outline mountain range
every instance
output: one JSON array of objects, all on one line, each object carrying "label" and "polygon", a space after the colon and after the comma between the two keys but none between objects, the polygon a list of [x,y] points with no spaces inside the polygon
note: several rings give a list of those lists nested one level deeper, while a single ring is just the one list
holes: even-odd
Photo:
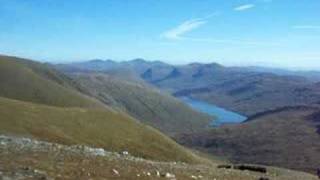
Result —
[{"label": "mountain range", "polygon": [[[268,73],[254,72],[225,67],[216,63],[206,64],[194,63],[186,65],[172,65],[158,61],[146,61],[142,59],[120,62],[109,60],[93,60],[85,62],[65,64],[48,64],[22,58],[0,55],[0,62],[0,177],[15,179],[23,176],[54,179],[99,178],[151,179],[161,177],[184,179],[279,179],[317,179],[314,175],[296,171],[272,167],[276,166],[314,173],[319,161],[316,156],[319,151],[319,115],[317,83],[304,77],[296,76],[285,76]],[[216,104],[251,117],[245,122],[237,125],[227,125],[215,128],[210,126],[213,117],[195,110],[176,97],[186,96]],[[307,151],[299,152],[302,148],[297,145],[303,146]]]},{"label": "mountain range", "polygon": [[193,63],[185,65],[172,65],[158,61],[147,61],[140,58],[132,61],[118,62],[97,60],[64,65],[58,65],[58,69],[68,72],[76,72],[97,71],[101,73],[120,72],[125,69],[133,75],[138,82],[143,81],[154,87],[178,97],[188,97],[214,104],[247,116],[248,120],[243,123],[235,125],[227,125],[222,127],[205,129],[201,131],[176,134],[175,140],[184,145],[207,153],[224,157],[235,163],[252,163],[285,167],[314,173],[319,166],[317,158],[313,158],[319,153],[320,147],[317,143],[319,139],[318,120],[309,120],[309,116],[319,112],[320,93],[319,84],[315,78],[304,75],[309,73],[290,73],[284,70],[280,72],[268,68],[236,67],[226,67],[216,63],[203,64],[199,63]]},{"label": "mountain range", "polygon": [[315,81],[299,74],[295,76],[269,72],[260,72],[257,70],[250,70],[246,67],[242,68],[238,67],[225,67],[216,63],[205,64],[197,63],[193,63],[185,65],[172,65],[158,61],[148,61],[141,59],[136,59],[131,61],[117,62],[109,60],[97,60],[56,66],[63,72],[95,71],[104,72],[129,71],[137,79],[141,79],[156,87],[177,97],[186,96],[212,103],[248,116],[258,113],[286,106],[317,104],[320,101],[319,84]]}]

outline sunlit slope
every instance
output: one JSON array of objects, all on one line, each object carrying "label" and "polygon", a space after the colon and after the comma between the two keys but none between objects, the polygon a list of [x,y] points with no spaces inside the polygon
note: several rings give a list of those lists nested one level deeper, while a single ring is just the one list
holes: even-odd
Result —
[{"label": "sunlit slope", "polygon": [[182,132],[190,132],[201,131],[209,126],[211,119],[210,117],[194,110],[177,99],[171,96],[143,83],[138,83],[134,81],[129,81],[112,76],[107,74],[90,72],[91,73],[75,73],[72,77],[84,87],[86,88],[88,94],[98,99],[111,107],[119,108],[144,123],[159,129],[163,132],[171,134]]},{"label": "sunlit slope", "polygon": [[28,60],[14,57],[4,56],[0,56],[0,96],[9,98],[42,104],[65,107],[98,107],[102,105],[96,101],[81,94],[72,88],[72,81],[65,76],[43,64]]},{"label": "sunlit slope", "polygon": [[57,142],[65,144],[84,144],[96,147],[101,147],[111,151],[127,151],[136,156],[155,160],[168,161],[181,161],[193,163],[200,162],[199,158],[173,141],[162,134],[158,131],[148,126],[142,124],[124,114],[117,112],[99,109],[63,108],[53,107],[18,101],[5,98],[0,98],[0,134],[18,135],[31,137],[52,142]]}]

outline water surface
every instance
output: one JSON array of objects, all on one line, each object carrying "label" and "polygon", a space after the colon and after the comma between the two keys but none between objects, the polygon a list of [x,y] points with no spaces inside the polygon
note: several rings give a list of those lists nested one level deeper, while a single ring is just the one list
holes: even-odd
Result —
[{"label": "water surface", "polygon": [[203,101],[193,99],[186,97],[182,97],[181,100],[182,100],[194,109],[201,112],[206,113],[213,117],[212,126],[219,126],[223,124],[238,123],[240,123],[246,120],[248,118],[244,116],[235,112],[216,106],[217,105],[207,103]]}]

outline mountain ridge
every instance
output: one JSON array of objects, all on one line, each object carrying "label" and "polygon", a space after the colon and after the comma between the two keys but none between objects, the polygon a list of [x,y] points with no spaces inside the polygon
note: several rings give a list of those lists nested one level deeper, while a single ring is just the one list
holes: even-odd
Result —
[{"label": "mountain ridge", "polygon": [[[301,76],[280,75],[269,72],[262,72],[250,71],[245,68],[226,67],[216,63],[192,63],[185,65],[172,65],[164,63],[160,65],[156,65],[152,62],[144,60],[132,62],[134,61],[117,62],[113,69],[123,68],[125,67],[131,70],[139,77],[143,79],[148,83],[155,86],[176,96],[189,96],[196,99],[205,101],[245,115],[250,116],[257,113],[284,106],[293,105],[317,104],[320,99],[320,95],[317,90],[317,85],[313,81]],[[73,64],[60,65],[68,72],[68,68],[72,70]],[[87,70],[94,70],[89,67]],[[108,73],[108,68],[104,69]],[[81,66],[82,63],[77,64]]]}]

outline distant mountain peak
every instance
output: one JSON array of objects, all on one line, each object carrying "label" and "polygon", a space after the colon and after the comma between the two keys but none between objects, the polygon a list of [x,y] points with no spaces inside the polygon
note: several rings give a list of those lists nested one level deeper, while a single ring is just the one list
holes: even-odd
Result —
[{"label": "distant mountain peak", "polygon": [[214,67],[220,67],[218,68],[223,67],[222,65],[218,63],[213,62],[208,64],[207,65],[207,66]]},{"label": "distant mountain peak", "polygon": [[110,62],[114,63],[116,62],[110,59],[106,59],[105,62]]},{"label": "distant mountain peak", "polygon": [[152,79],[152,73],[153,75],[152,70],[151,68],[147,69],[141,76],[142,78],[146,80],[151,79]]},{"label": "distant mountain peak", "polygon": [[105,60],[98,59],[94,59],[89,61],[91,63],[103,63],[104,61]]},{"label": "distant mountain peak", "polygon": [[128,62],[141,63],[146,63],[147,61],[145,59],[141,58],[138,58],[134,59]]},{"label": "distant mountain peak", "polygon": [[204,64],[197,62],[193,62],[191,63],[187,64],[190,66],[200,66]]},{"label": "distant mountain peak", "polygon": [[174,78],[178,77],[182,74],[177,68],[173,68],[173,69],[170,73],[165,79]]}]

